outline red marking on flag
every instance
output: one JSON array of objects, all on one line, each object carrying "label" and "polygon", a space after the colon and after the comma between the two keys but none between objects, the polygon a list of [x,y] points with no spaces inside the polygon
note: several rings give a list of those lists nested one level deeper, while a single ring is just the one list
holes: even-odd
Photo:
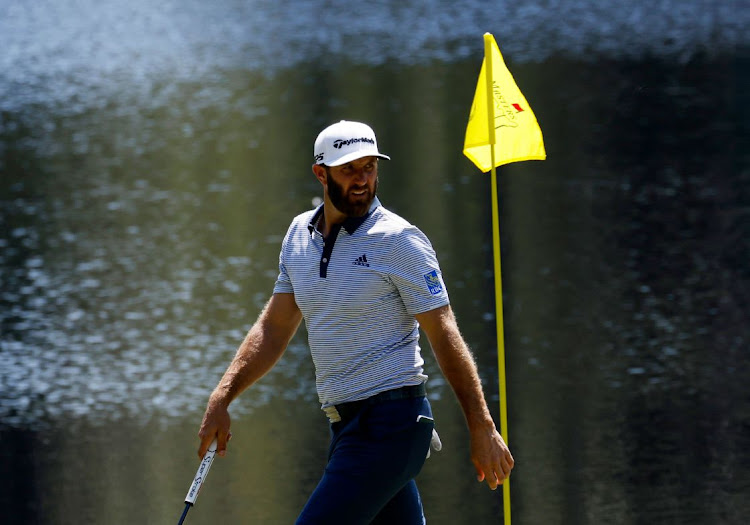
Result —
[{"label": "red marking on flag", "polygon": [[520,112],[524,111],[522,107],[518,104],[517,103],[513,103],[512,106],[519,112]]}]

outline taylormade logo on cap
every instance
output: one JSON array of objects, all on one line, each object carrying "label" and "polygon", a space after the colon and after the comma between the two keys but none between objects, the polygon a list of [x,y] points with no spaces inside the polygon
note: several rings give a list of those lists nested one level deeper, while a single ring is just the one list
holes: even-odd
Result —
[{"label": "taylormade logo on cap", "polygon": [[342,146],[346,146],[358,142],[367,142],[373,145],[375,144],[374,139],[365,137],[359,138],[353,138],[348,140],[344,140],[338,139],[333,142],[333,147],[339,150]]},{"label": "taylormade logo on cap", "polygon": [[363,157],[374,156],[390,160],[390,157],[379,152],[374,131],[364,123],[343,120],[324,129],[317,137],[314,148],[314,159],[316,164],[324,164],[328,166],[339,166]]}]

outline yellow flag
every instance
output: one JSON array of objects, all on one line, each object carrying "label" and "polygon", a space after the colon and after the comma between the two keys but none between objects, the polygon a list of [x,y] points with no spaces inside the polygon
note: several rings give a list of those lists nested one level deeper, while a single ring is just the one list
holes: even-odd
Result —
[{"label": "yellow flag", "polygon": [[[485,55],[478,81],[465,136],[463,153],[481,170],[485,173],[494,167],[513,162],[529,160],[544,160],[546,156],[541,130],[531,108],[516,84],[505,63],[493,35],[485,33]],[[491,88],[491,103],[488,103],[488,92]],[[494,166],[491,147],[494,143]],[[491,85],[488,81],[488,69],[490,73]],[[493,126],[489,127],[489,122],[493,122]]]}]

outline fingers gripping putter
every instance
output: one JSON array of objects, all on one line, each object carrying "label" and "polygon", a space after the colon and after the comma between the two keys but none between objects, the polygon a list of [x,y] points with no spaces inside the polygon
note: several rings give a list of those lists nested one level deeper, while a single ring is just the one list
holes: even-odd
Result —
[{"label": "fingers gripping putter", "polygon": [[203,483],[205,480],[216,454],[217,444],[217,439],[214,439],[204,456],[198,468],[196,475],[185,498],[185,507],[178,523],[178,525],[182,525],[189,510],[195,503]]}]

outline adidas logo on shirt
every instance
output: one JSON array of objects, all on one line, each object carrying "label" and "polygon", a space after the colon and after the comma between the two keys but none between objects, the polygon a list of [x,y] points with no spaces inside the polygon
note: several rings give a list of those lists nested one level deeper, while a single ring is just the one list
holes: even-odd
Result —
[{"label": "adidas logo on shirt", "polygon": [[370,266],[367,260],[366,255],[363,254],[363,255],[357,258],[353,263],[354,265],[365,266],[363,267],[368,267]]}]

